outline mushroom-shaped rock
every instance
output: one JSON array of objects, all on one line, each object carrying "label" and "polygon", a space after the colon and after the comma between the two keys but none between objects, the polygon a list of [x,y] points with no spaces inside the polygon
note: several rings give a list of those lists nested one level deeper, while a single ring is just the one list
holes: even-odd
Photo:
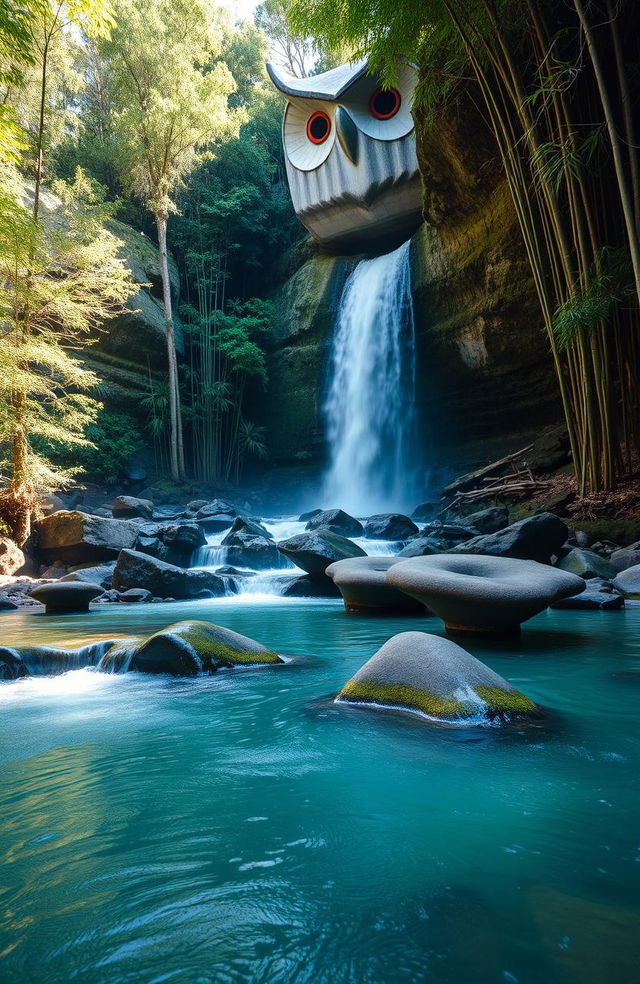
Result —
[{"label": "mushroom-shaped rock", "polygon": [[340,691],[335,700],[340,703],[398,710],[420,715],[437,722],[448,724],[488,723],[497,720],[537,717],[542,713],[533,702],[487,666],[452,641],[427,633],[412,631],[398,634],[389,639]]},{"label": "mushroom-shaped rock", "polygon": [[163,673],[179,676],[194,676],[200,673],[213,673],[219,668],[280,663],[284,662],[276,653],[255,641],[223,627],[201,621],[185,621],[170,626],[143,640],[135,649],[130,661],[130,669],[148,673]]},{"label": "mushroom-shaped rock", "polygon": [[585,581],[577,576],[536,562],[486,556],[447,554],[413,558],[393,565],[385,575],[390,584],[415,598],[443,619],[449,633],[503,636],[518,633],[520,624],[560,599],[578,594],[585,589]]},{"label": "mushroom-shaped rock", "polygon": [[337,561],[354,557],[365,557],[366,553],[362,548],[345,537],[324,529],[298,534],[277,544],[277,549],[288,558],[297,566],[313,576],[324,574],[330,564]]},{"label": "mushroom-shaped rock", "polygon": [[395,556],[365,557],[352,558],[335,562],[327,568],[326,573],[335,583],[343,596],[346,612],[391,612],[425,614],[425,609],[423,604],[389,584],[385,576],[390,567],[399,561]]},{"label": "mushroom-shaped rock", "polygon": [[45,605],[47,614],[81,612],[87,612],[91,601],[103,594],[103,587],[96,583],[76,581],[63,582],[59,581],[55,583],[38,585],[29,592],[29,596]]}]

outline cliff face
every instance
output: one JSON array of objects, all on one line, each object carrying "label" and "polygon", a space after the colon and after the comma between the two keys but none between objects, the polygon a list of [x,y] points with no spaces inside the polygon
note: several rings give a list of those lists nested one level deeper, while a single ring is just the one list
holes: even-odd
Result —
[{"label": "cliff face", "polygon": [[[455,465],[513,449],[545,425],[560,420],[560,408],[542,322],[516,217],[492,138],[470,101],[462,98],[448,120],[431,129],[423,118],[416,119],[417,147],[424,187],[424,223],[412,239],[411,258],[418,355],[418,406],[428,461]],[[358,257],[329,257],[306,246],[297,271],[274,293],[279,318],[269,357],[269,389],[257,413],[267,427],[271,463],[282,466],[309,459],[319,463],[324,455],[322,409],[331,332],[342,287]]]}]

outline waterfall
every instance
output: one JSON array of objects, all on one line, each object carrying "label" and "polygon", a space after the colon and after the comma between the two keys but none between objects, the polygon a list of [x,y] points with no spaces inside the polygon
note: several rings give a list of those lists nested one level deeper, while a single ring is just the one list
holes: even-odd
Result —
[{"label": "waterfall", "polygon": [[347,281],[341,297],[332,346],[329,383],[325,406],[329,460],[322,496],[325,507],[339,507],[360,516],[414,506],[417,471],[415,431],[415,332],[411,296],[409,246],[407,242],[391,253],[360,262]]}]

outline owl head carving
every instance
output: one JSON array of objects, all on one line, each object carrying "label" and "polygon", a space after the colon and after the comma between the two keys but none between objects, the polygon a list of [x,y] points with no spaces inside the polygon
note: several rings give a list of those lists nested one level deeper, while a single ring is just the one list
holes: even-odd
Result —
[{"label": "owl head carving", "polygon": [[302,79],[287,75],[270,62],[266,67],[274,84],[287,98],[283,123],[283,141],[289,186],[295,211],[303,224],[317,241],[333,251],[350,252],[373,251],[381,241],[391,249],[414,231],[420,219],[421,191],[411,107],[416,81],[415,69],[408,65],[399,70],[397,87],[385,88],[374,74],[369,74],[367,60],[336,68],[316,76]]}]

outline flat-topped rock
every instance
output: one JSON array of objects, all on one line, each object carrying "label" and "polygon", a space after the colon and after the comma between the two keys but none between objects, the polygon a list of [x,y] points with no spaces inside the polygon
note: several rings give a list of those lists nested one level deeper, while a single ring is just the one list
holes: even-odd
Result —
[{"label": "flat-topped rock", "polygon": [[346,611],[354,613],[373,612],[425,614],[425,606],[413,598],[389,584],[386,578],[387,571],[399,560],[396,556],[367,556],[347,559],[336,562],[327,567],[326,573],[338,587],[343,598]]},{"label": "flat-topped rock", "polygon": [[419,533],[419,528],[408,516],[400,514],[379,514],[368,517],[364,525],[364,536],[371,539],[395,541],[404,540]]},{"label": "flat-topped rock", "polygon": [[357,536],[361,536],[364,531],[363,525],[356,519],[340,509],[331,509],[329,510],[324,510],[311,517],[307,522],[306,529],[311,531],[320,529],[339,534],[346,537]]},{"label": "flat-topped rock", "polygon": [[312,575],[324,574],[329,564],[339,560],[347,559],[351,557],[363,557],[367,554],[361,547],[341,535],[325,530],[317,530],[299,534],[278,543],[277,547],[280,552],[303,570]]},{"label": "flat-topped rock", "polygon": [[578,594],[586,588],[584,580],[572,574],[535,562],[499,557],[443,554],[400,561],[389,568],[386,576],[389,583],[415,598],[443,619],[449,633],[502,636],[517,633],[521,624],[560,599]]},{"label": "flat-topped rock", "polygon": [[391,709],[419,715],[439,723],[459,725],[537,717],[542,714],[536,704],[491,669],[452,641],[430,634],[412,631],[398,634],[389,639],[340,691],[336,698],[337,702],[372,709]]},{"label": "flat-topped rock", "polygon": [[104,589],[100,584],[81,581],[70,581],[64,582],[60,580],[59,582],[38,585],[29,592],[30,597],[45,605],[47,614],[82,612],[88,612],[90,602],[102,595]]},{"label": "flat-topped rock", "polygon": [[35,525],[36,552],[46,561],[60,560],[69,564],[79,564],[104,560],[116,559],[121,549],[132,549],[138,535],[138,525],[125,520],[93,516],[76,510],[72,511],[60,510],[44,518]]}]

